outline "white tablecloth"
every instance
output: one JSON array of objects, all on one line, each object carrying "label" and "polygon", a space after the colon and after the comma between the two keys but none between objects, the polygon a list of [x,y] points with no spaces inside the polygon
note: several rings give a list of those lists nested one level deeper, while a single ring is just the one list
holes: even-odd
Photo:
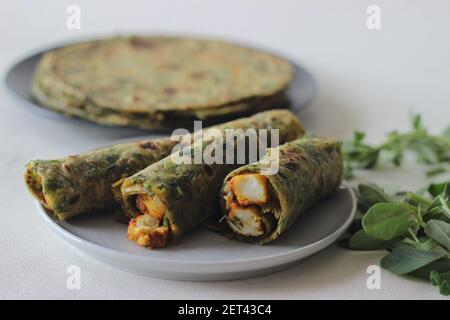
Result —
[{"label": "white tablecloth", "polygon": [[[83,37],[135,31],[193,33],[237,39],[278,51],[294,58],[313,72],[318,84],[318,96],[309,108],[298,114],[308,129],[318,134],[349,138],[354,129],[364,129],[372,141],[378,141],[386,133],[394,129],[407,129],[410,110],[420,112],[433,132],[439,132],[448,124],[450,117],[450,45],[448,39],[450,28],[450,3],[446,1],[379,0],[371,1],[346,0],[342,1],[233,1],[129,1],[117,3],[110,1],[15,1],[3,2],[0,14],[0,70],[3,75],[9,66],[19,58],[49,44]],[[41,117],[28,112],[1,87],[0,92],[0,131],[1,135],[0,186],[0,298],[120,298],[139,299],[168,298],[193,299],[220,298],[277,299],[330,298],[349,299],[442,298],[429,283],[395,276],[382,271],[380,291],[366,288],[367,266],[378,263],[383,252],[352,252],[333,246],[307,259],[291,269],[268,276],[238,281],[201,283],[166,281],[116,271],[85,258],[51,232],[37,212],[34,202],[27,193],[21,176],[26,162],[31,159],[54,157],[107,144],[113,140],[139,133],[132,130],[127,131],[101,128],[76,121],[58,121]],[[418,187],[427,181],[411,164],[400,170],[386,166],[373,173],[360,175],[357,181],[371,180],[392,186]],[[75,3],[81,7],[81,30],[66,29],[66,7]],[[366,7],[376,3],[381,9],[381,30],[368,30],[366,26]],[[81,266],[81,290],[69,290],[66,285],[68,265]]]}]

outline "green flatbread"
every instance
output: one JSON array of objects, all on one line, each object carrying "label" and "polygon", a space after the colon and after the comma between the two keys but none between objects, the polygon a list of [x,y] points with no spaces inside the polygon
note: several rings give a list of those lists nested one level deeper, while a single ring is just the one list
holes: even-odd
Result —
[{"label": "green flatbread", "polygon": [[[115,204],[111,186],[117,180],[128,177],[169,155],[179,142],[168,137],[163,138],[122,144],[87,152],[62,159],[52,160],[37,160],[31,161],[26,165],[25,180],[32,195],[42,203],[49,213],[54,214],[60,219],[66,219],[81,214],[113,207]],[[222,124],[211,128],[223,131],[229,128],[263,128],[280,127],[282,132],[294,136],[303,132],[303,128],[298,121],[294,114],[286,110],[271,110]],[[204,133],[208,133],[208,129],[203,129]]]},{"label": "green flatbread", "polygon": [[[221,203],[222,211],[225,217],[223,225],[228,224],[228,228],[210,225],[214,229],[228,234],[232,233],[236,238],[246,241],[263,244],[273,241],[289,228],[299,216],[303,214],[315,203],[335,190],[340,186],[343,175],[343,163],[341,149],[341,143],[332,139],[313,139],[301,138],[278,147],[279,155],[279,171],[275,174],[267,175],[262,172],[264,165],[260,162],[243,166],[229,173],[223,183],[221,194],[222,199]],[[232,186],[232,178],[248,176],[253,174],[262,175],[267,183],[268,199],[261,203],[254,201],[242,204]],[[259,214],[249,216],[257,218],[249,221],[246,215],[241,214],[238,210],[255,210]],[[249,229],[249,224],[258,228]],[[249,230],[257,233],[252,234]],[[256,219],[260,219],[255,223]]]},{"label": "green flatbread", "polygon": [[[227,173],[241,165],[236,163],[232,164],[216,163],[187,163],[178,164],[169,156],[130,177],[116,183],[113,188],[118,201],[122,204],[124,212],[132,219],[129,226],[129,238],[142,246],[158,247],[165,246],[168,233],[171,239],[178,239],[184,234],[197,226],[207,219],[219,213],[219,194],[221,185]],[[293,140],[304,134],[303,128],[292,115],[285,114],[285,116],[273,118],[274,122],[269,125],[265,124],[262,128],[279,129],[279,139],[280,143]],[[208,145],[218,142],[213,138],[200,141],[186,150],[190,158],[194,158],[195,150],[205,150]],[[148,209],[143,210],[137,203],[141,195],[148,197],[157,197],[158,201],[151,200],[152,205],[146,205]],[[217,144],[225,156],[226,145],[223,141]],[[239,149],[235,142],[233,145],[235,157]],[[147,216],[148,221],[144,223],[136,220]],[[156,213],[160,222],[148,216]],[[235,134],[238,139],[244,139],[245,134]],[[160,243],[159,235],[164,238]]]},{"label": "green flatbread", "polygon": [[136,126],[147,129],[166,127],[172,127],[193,119],[212,119],[225,116],[234,116],[253,113],[275,107],[286,106],[287,101],[285,91],[294,74],[293,67],[286,61],[271,54],[220,41],[201,39],[169,37],[130,37],[101,40],[72,45],[46,53],[41,59],[36,70],[32,87],[35,98],[42,104],[50,109],[69,115],[104,124]]}]

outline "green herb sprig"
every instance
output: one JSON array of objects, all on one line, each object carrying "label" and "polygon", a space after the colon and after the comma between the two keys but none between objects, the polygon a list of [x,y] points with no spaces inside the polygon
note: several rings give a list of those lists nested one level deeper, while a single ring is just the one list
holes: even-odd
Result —
[{"label": "green herb sprig", "polygon": [[390,162],[397,166],[401,165],[406,151],[410,151],[416,155],[418,162],[434,166],[427,172],[428,177],[450,171],[450,126],[440,135],[431,135],[423,125],[420,115],[417,114],[412,117],[412,127],[411,131],[403,133],[396,131],[389,133],[384,141],[378,145],[370,145],[365,142],[365,133],[360,131],[355,132],[352,140],[348,141],[343,144],[343,150],[345,162],[346,178],[352,178],[354,169],[370,169],[375,167],[379,161],[382,153],[389,155]]},{"label": "green herb sprig", "polygon": [[412,192],[399,192],[395,194],[389,194],[377,185],[371,184],[360,184],[357,189],[358,203],[362,218],[355,220],[350,230],[350,235],[340,242],[348,248],[354,250],[378,250],[383,249],[390,252],[380,260],[381,267],[399,275],[409,275],[429,279],[433,285],[438,287],[441,294],[450,296],[450,182],[428,185],[426,195]]}]

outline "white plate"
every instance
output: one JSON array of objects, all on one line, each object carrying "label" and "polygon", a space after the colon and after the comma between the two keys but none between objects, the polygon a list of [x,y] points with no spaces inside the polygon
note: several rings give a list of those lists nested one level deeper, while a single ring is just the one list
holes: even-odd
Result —
[{"label": "white plate", "polygon": [[313,254],[333,243],[346,229],[353,219],[356,209],[356,200],[351,188],[344,184],[342,188],[313,207],[277,240],[268,245],[260,246],[229,239],[213,232],[200,228],[189,234],[179,243],[163,249],[152,250],[139,247],[126,238],[126,225],[116,222],[111,214],[98,214],[81,216],[62,222],[53,219],[39,206],[41,214],[55,233],[85,254],[102,263],[119,270],[159,278],[179,280],[206,281],[238,279],[257,276],[277,271],[288,267],[301,259]]}]

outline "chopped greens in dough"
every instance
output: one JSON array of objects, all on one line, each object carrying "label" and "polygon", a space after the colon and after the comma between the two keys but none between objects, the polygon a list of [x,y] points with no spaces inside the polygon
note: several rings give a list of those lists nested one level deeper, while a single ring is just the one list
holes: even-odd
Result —
[{"label": "chopped greens in dough", "polygon": [[[220,188],[226,175],[234,169],[240,166],[239,164],[205,163],[191,163],[175,164],[170,155],[130,177],[115,183],[113,189],[117,199],[121,204],[125,214],[132,218],[128,230],[128,238],[139,245],[154,248],[167,245],[168,241],[180,239],[182,235],[198,226],[210,218],[215,218],[220,212]],[[293,114],[286,112],[282,118],[275,116],[263,123],[253,123],[253,127],[274,128],[279,129],[279,141],[282,143],[296,139],[304,132]],[[255,211],[256,219],[253,233],[260,234],[269,228],[268,224],[272,220],[265,217],[259,218]],[[186,154],[194,156],[194,151],[201,146],[207,146],[213,141],[207,139],[185,148]],[[246,208],[241,212],[236,208],[236,220],[241,219],[252,218],[251,212],[245,212]],[[247,182],[243,180],[241,184],[264,183],[264,178],[250,177]],[[267,196],[264,191],[255,195],[258,200]],[[219,142],[219,147],[225,149],[227,143]],[[244,195],[249,187],[243,187]],[[235,153],[238,147],[235,145]]]},{"label": "chopped greens in dough", "polygon": [[33,96],[45,107],[68,116],[81,118],[102,124],[121,126],[133,126],[145,129],[166,128],[175,128],[189,124],[194,120],[211,120],[216,123],[228,116],[228,119],[270,109],[286,107],[289,103],[286,92],[289,84],[294,76],[294,68],[288,61],[269,53],[222,41],[197,38],[161,36],[134,36],[113,38],[73,44],[44,53],[37,66],[32,83]]},{"label": "chopped greens in dough", "polygon": [[343,172],[343,166],[340,142],[330,139],[306,139],[302,138],[285,144],[278,147],[279,155],[279,171],[272,175],[262,175],[263,164],[259,162],[243,166],[229,173],[225,179],[222,188],[222,208],[228,226],[236,237],[243,240],[263,244],[273,241],[289,227],[299,216],[320,199],[334,191],[341,183]]},{"label": "chopped greens in dough", "polygon": [[[119,180],[129,177],[168,156],[179,142],[168,137],[121,144],[82,153],[55,160],[33,160],[27,164],[24,176],[26,185],[33,196],[46,208],[48,213],[53,215],[62,220],[79,215],[113,208],[117,205],[115,201],[111,186]],[[303,128],[293,113],[287,110],[271,110],[204,129],[202,133],[206,136],[215,129],[224,132],[228,129],[240,128],[247,129],[280,128],[280,141],[286,141],[294,139],[304,132]],[[191,143],[196,133],[183,137]],[[135,175],[133,179],[139,179],[139,175]]]}]

